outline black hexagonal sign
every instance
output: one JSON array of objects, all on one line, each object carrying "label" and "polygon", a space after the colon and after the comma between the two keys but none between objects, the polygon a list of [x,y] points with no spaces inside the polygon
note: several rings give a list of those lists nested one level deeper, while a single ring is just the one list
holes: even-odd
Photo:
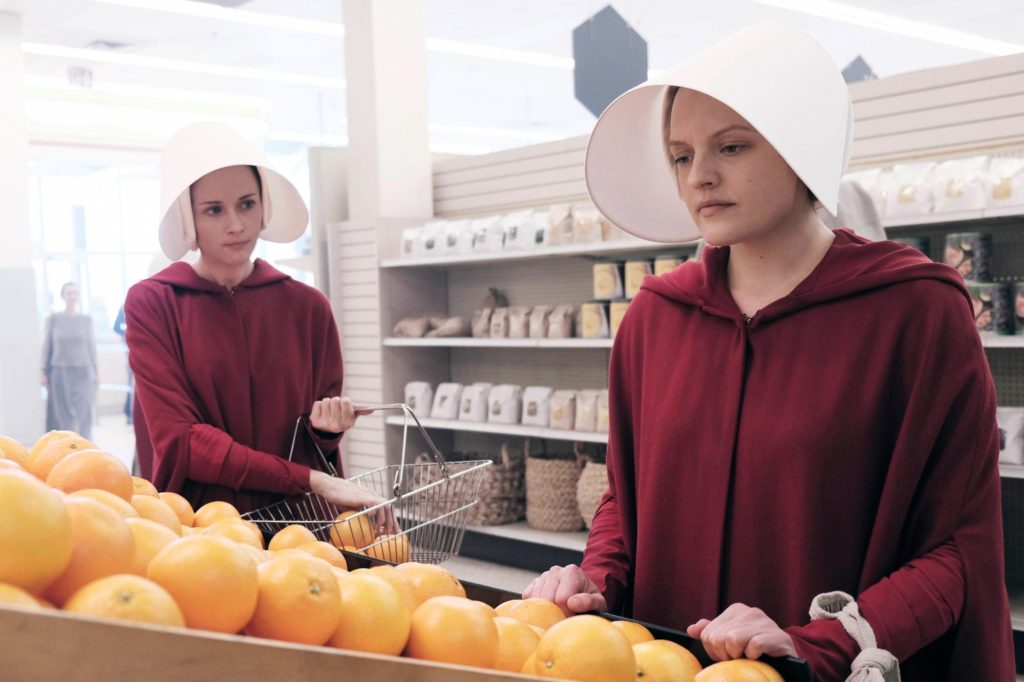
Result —
[{"label": "black hexagonal sign", "polygon": [[647,43],[611,6],[607,6],[591,18],[573,30],[573,54],[575,62],[574,79],[575,97],[597,117],[618,95],[647,80],[648,60]]}]

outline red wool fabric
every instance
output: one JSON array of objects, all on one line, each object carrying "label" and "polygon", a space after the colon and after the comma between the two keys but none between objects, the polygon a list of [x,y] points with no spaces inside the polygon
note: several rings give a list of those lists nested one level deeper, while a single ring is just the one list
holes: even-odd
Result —
[{"label": "red wool fabric", "polygon": [[309,491],[310,468],[322,469],[313,441],[337,464],[336,450],[340,437],[301,428],[292,461],[286,460],[298,416],[308,414],[315,400],[340,395],[343,375],[339,337],[329,303],[319,291],[295,281],[258,258],[251,275],[232,291],[200,278],[188,264],[177,263],[130,288],[125,305],[130,364],[136,378],[136,389],[152,445],[152,480],[158,489],[181,493],[196,507],[213,500],[229,501],[243,513],[272,503],[286,496]]},{"label": "red wool fabric", "polygon": [[835,589],[852,593],[883,647],[900,658],[903,681],[1014,680],[1010,619],[1004,580],[995,390],[962,280],[955,271],[893,242],[869,242],[842,228],[824,259],[790,295],[762,309],[747,326],[729,293],[726,278],[728,248],[707,248],[701,262],[689,262],[663,277],[648,278],[625,317],[612,353],[610,391],[609,489],[595,518],[582,567],[609,598],[610,609],[680,630],[737,602],[759,607],[784,628],[820,680],[845,680],[858,647],[836,621],[807,622],[812,597]]}]

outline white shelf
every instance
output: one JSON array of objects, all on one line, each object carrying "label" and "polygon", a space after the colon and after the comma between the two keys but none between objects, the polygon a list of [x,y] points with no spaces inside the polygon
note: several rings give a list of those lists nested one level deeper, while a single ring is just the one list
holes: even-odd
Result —
[{"label": "white shelf", "polygon": [[1013,335],[997,335],[995,336],[984,336],[981,338],[983,346],[987,348],[1024,348],[1024,335],[1015,336]]},{"label": "white shelf", "polygon": [[1024,631],[1024,590],[1018,589],[1009,592],[1011,621],[1013,629],[1019,631]]},{"label": "white shelf", "polygon": [[[542,427],[455,420],[445,420],[425,418],[420,418],[421,425],[425,428],[431,428],[456,431],[499,434],[506,435],[559,440],[601,443],[607,443],[607,434],[602,433],[556,430]],[[401,426],[406,422],[403,416],[390,416],[386,418],[386,424]]]},{"label": "white shelf", "polygon": [[892,218],[884,218],[883,223],[885,228],[900,227],[909,227],[972,221],[986,219],[1019,217],[1024,218],[1024,205],[998,208],[955,212],[935,213],[915,216]]},{"label": "white shelf", "polygon": [[1000,476],[1004,478],[1024,479],[1024,465],[1008,464],[1003,463],[999,464]]},{"label": "white shelf", "polygon": [[[564,348],[569,349],[598,348],[611,349],[614,339],[584,339],[580,338],[558,339],[502,339],[455,337],[433,338],[412,338],[390,337],[383,340],[383,345],[387,347],[460,347],[483,348]],[[1020,345],[1024,346],[1024,336]]]},{"label": "white shelf", "polygon": [[530,527],[525,521],[492,526],[467,526],[467,531],[526,542],[563,548],[583,552],[585,548],[589,531],[565,532],[545,531]]},{"label": "white shelf", "polygon": [[692,248],[694,244],[670,244],[634,239],[624,239],[614,241],[564,245],[548,247],[532,250],[491,252],[387,259],[380,261],[380,268],[423,267],[484,264],[488,263],[540,258],[602,256],[657,251],[676,251],[687,248]]}]

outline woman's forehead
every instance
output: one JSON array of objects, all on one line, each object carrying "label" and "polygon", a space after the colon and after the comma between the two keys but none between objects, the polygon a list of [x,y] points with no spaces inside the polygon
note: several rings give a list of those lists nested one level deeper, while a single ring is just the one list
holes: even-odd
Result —
[{"label": "woman's forehead", "polygon": [[694,135],[701,136],[713,135],[727,129],[738,128],[745,128],[751,131],[755,131],[754,127],[743,117],[726,104],[704,93],[681,87],[674,96],[670,120],[671,134],[670,141],[685,141],[686,137]]},{"label": "woman's forehead", "polygon": [[191,188],[194,195],[206,196],[215,194],[226,193],[243,195],[249,193],[255,193],[258,189],[258,183],[251,167],[242,165],[221,168],[206,174],[193,183]]}]

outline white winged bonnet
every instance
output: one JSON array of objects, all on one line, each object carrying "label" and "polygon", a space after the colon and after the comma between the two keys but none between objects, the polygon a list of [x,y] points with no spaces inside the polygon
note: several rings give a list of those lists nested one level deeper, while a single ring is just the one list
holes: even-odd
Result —
[{"label": "white winged bonnet", "polygon": [[189,251],[198,248],[189,189],[192,184],[206,174],[229,166],[246,165],[256,167],[260,177],[264,227],[259,237],[273,242],[292,242],[305,232],[309,216],[304,200],[291,182],[269,167],[264,153],[231,128],[220,123],[204,122],[190,125],[177,132],[166,144],[161,161],[161,220],[159,228],[159,241],[164,254],[173,261],[179,259]]},{"label": "white winged bonnet", "polygon": [[672,86],[699,91],[727,105],[750,123],[775,149],[828,212],[836,215],[840,181],[850,156],[853,127],[852,103],[842,75],[820,44],[802,32],[778,22],[764,22],[745,29],[700,52],[682,64],[624,93],[608,106],[597,121],[588,144],[585,166],[587,188],[595,205],[611,222],[633,235],[653,241],[676,243],[695,239],[701,236],[684,202],[680,199],[666,148],[663,128],[667,93]]}]

